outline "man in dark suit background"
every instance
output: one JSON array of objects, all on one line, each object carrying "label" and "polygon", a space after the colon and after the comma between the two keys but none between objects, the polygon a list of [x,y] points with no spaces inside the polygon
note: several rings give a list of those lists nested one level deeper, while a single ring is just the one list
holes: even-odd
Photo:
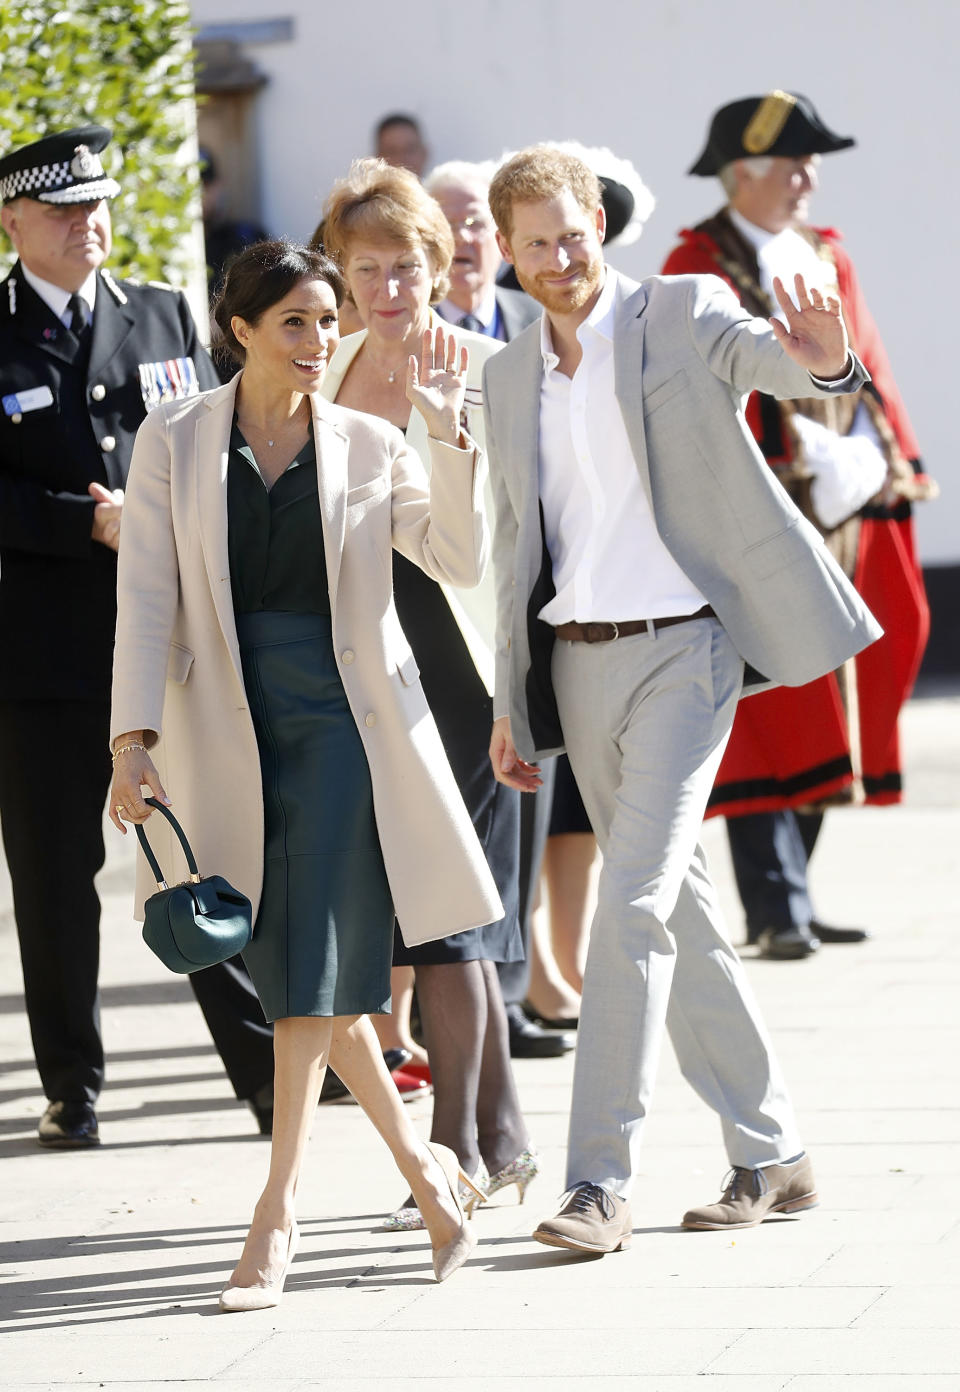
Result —
[{"label": "man in dark suit background", "polygon": [[[117,282],[102,268],[112,246],[108,201],[121,190],[99,159],[111,132],[89,125],[46,137],[0,159],[0,220],[20,258],[0,288],[0,638],[0,821],[11,880],[34,1052],[48,1104],[38,1130],[41,1144],[58,1147],[94,1146],[100,1140],[94,1106],[103,1083],[104,1061],[99,1025],[99,903],[93,879],[103,862],[102,812],[109,779],[109,705],[116,604],[116,554],[122,527],[123,493],[136,431],[150,408],[161,401],[195,394],[219,383],[182,294],[164,286]],[[249,1099],[272,1084],[272,1041],[248,979],[238,965],[226,964],[190,977],[237,1095]]]},{"label": "man in dark suit background", "polygon": [[496,281],[502,262],[487,198],[492,167],[461,161],[452,161],[436,167],[424,182],[427,190],[441,206],[454,235],[455,247],[450,273],[449,295],[435,308],[442,318],[461,327],[504,341],[512,340],[541,314],[541,308],[522,291],[501,287]]}]

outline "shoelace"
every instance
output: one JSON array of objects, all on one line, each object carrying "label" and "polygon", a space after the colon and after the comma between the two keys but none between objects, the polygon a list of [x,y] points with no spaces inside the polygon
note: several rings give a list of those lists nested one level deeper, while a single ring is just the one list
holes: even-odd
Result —
[{"label": "shoelace", "polygon": [[724,1178],[724,1199],[731,1202],[735,1201],[751,1180],[754,1193],[759,1196],[767,1192],[770,1187],[762,1168],[754,1170],[742,1167],[733,1167]]},{"label": "shoelace", "polygon": [[598,1207],[604,1220],[611,1220],[615,1215],[614,1206],[608,1194],[602,1187],[590,1182],[583,1182],[574,1186],[566,1192],[571,1196],[567,1208],[571,1213],[587,1214],[592,1207]]}]

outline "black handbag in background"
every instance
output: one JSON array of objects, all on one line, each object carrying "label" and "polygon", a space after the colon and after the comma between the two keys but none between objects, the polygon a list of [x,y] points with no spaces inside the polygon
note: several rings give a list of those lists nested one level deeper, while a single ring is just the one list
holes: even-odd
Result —
[{"label": "black handbag in background", "polygon": [[181,844],[190,874],[189,881],[169,887],[148,842],[144,827],[136,823],[135,828],[141,846],[157,883],[159,892],[147,899],[142,936],[148,946],[170,970],[180,973],[190,973],[223,961],[242,951],[250,942],[252,935],[252,911],[249,899],[237,891],[221,876],[200,877],[195,858],[181,826],[166,806],[152,796],[144,800],[169,821]]}]

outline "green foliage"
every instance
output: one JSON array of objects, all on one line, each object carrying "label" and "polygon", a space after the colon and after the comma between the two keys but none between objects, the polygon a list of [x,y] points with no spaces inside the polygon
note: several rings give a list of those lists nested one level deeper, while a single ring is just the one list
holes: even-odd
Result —
[{"label": "green foliage", "polygon": [[[141,0],[115,5],[97,0],[0,0],[0,155],[56,130],[96,122],[110,127],[115,135],[103,155],[105,169],[121,183],[122,192],[111,204],[115,245],[109,263],[115,274],[185,283],[192,265],[190,231],[197,209],[197,173],[181,151],[192,116],[194,77],[188,0]],[[14,258],[5,237],[0,256],[5,271]]]}]

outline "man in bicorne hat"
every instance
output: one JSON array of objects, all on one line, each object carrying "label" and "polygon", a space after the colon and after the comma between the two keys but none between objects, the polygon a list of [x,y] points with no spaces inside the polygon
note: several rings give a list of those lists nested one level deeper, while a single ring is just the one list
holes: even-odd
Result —
[{"label": "man in bicorne hat", "polygon": [[[116,602],[116,554],[122,530],[123,493],[137,429],[153,405],[218,385],[183,295],[167,286],[116,282],[103,267],[111,248],[110,201],[121,189],[100,161],[111,132],[95,124],[49,135],[0,159],[0,220],[19,257],[0,289],[0,647],[0,821],[11,880],[34,1053],[48,1104],[39,1126],[40,1143],[61,1148],[97,1145],[99,1138],[95,1105],[105,1073],[98,1000],[99,904],[93,881],[104,860],[101,813],[110,779],[109,708]],[[232,964],[190,977],[238,1096],[249,1099],[272,1081],[272,1045],[249,980]]]},{"label": "man in bicorne hat", "polygon": [[775,91],[725,104],[712,118],[706,147],[689,173],[719,178],[729,201],[718,213],[682,235],[663,267],[665,274],[712,273],[724,278],[750,313],[768,315],[776,309],[771,284],[775,275],[790,287],[797,272],[824,293],[840,294],[851,343],[873,379],[854,395],[823,400],[778,401],[754,392],[746,417],[769,464],[802,510],[825,535],[831,549],[884,628],[884,636],[838,670],[804,687],[774,689],[740,705],[707,812],[726,816],[734,870],[746,915],[748,939],[770,958],[793,959],[809,956],[823,943],[855,943],[869,936],[863,929],[834,927],[820,921],[811,903],[807,869],[827,805],[846,802],[893,803],[902,798],[897,719],[918,670],[928,630],[928,613],[910,513],[911,501],[934,495],[936,487],[919,471],[918,446],[872,317],[837,231],[808,226],[807,211],[821,157],[853,146],[854,140],[831,132],[804,95]]}]

